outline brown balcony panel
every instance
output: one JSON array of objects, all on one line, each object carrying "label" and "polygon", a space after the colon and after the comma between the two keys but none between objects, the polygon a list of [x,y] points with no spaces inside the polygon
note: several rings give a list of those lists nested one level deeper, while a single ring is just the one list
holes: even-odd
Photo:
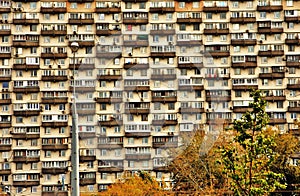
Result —
[{"label": "brown balcony panel", "polygon": [[68,191],[42,191],[42,196],[68,196]]},{"label": "brown balcony panel", "polygon": [[244,91],[249,90],[253,90],[251,89],[257,90],[258,89],[258,85],[232,85],[232,89],[235,90],[246,90]]},{"label": "brown balcony panel", "polygon": [[10,30],[3,29],[1,30],[0,31],[0,36],[7,35],[11,35],[11,30],[9,29]]},{"label": "brown balcony panel", "polygon": [[[78,70],[78,69],[82,70],[93,69],[95,68],[95,64],[93,63],[88,64],[84,63],[78,63],[80,64],[75,64],[75,69]],[[69,69],[73,70],[74,68],[74,64],[69,64]]]},{"label": "brown balcony panel", "polygon": [[149,114],[150,113],[150,109],[140,108],[131,108],[129,109],[125,109],[125,113],[128,114],[137,114],[135,115],[144,114]]},{"label": "brown balcony panel", "polygon": [[40,138],[40,134],[39,133],[35,134],[29,133],[24,133],[12,132],[11,134],[13,139],[26,139],[24,140],[31,139],[38,139]]},{"label": "brown balcony panel", "polygon": [[124,69],[137,69],[135,70],[139,69],[137,70],[144,69],[148,69],[149,68],[149,64],[144,64],[130,63],[125,63],[124,65]]},{"label": "brown balcony panel", "polygon": [[109,14],[114,13],[119,13],[121,12],[121,8],[119,7],[109,7],[107,8],[95,8],[95,12],[98,13],[105,13]]},{"label": "brown balcony panel", "polygon": [[108,29],[104,29],[102,30],[96,30],[96,34],[99,36],[107,36],[111,35],[110,32],[110,30]]},{"label": "brown balcony panel", "polygon": [[260,27],[262,28],[258,27],[258,33],[270,33],[268,34],[275,33],[283,33],[283,28],[270,28],[266,27],[268,28],[264,27]]},{"label": "brown balcony panel", "polygon": [[168,29],[164,30],[150,30],[150,35],[174,35],[175,33],[175,29]]},{"label": "brown balcony panel", "polygon": [[47,35],[51,36],[60,35],[67,35],[67,30],[41,30],[41,35]]},{"label": "brown balcony panel", "polygon": [[122,0],[125,2],[136,2],[134,3],[139,2],[147,2],[147,0]]},{"label": "brown balcony panel", "polygon": [[269,122],[269,124],[285,124],[286,123],[286,119],[270,119]]},{"label": "brown balcony panel", "polygon": [[126,24],[147,24],[148,23],[148,19],[123,19],[123,23]]},{"label": "brown balcony panel", "polygon": [[40,181],[38,180],[33,180],[35,181],[31,180],[27,180],[25,181],[13,181],[13,186],[21,186],[25,187],[32,186],[36,186],[40,185]]},{"label": "brown balcony panel", "polygon": [[67,58],[68,57],[67,53],[41,53],[41,58],[49,58],[53,59],[60,58]]},{"label": "brown balcony panel", "polygon": [[232,23],[240,23],[244,24],[245,23],[255,23],[256,21],[256,17],[251,17],[247,18],[243,17],[233,18],[231,16],[230,21]]},{"label": "brown balcony panel", "polygon": [[170,57],[175,57],[176,56],[176,52],[151,52],[150,56],[153,57],[160,57],[164,58],[165,56],[165,58]]},{"label": "brown balcony panel", "polygon": [[78,135],[79,133],[79,138],[91,138],[96,137],[96,133],[94,132],[79,132]]},{"label": "brown balcony panel", "polygon": [[203,7],[203,11],[206,12],[228,12],[229,11],[229,7],[228,6],[224,7],[217,6],[214,6],[210,7]]},{"label": "brown balcony panel", "polygon": [[210,52],[206,52],[208,53],[204,55],[209,56],[210,56],[218,58],[219,57],[226,57],[230,56],[230,52],[228,51],[214,51],[216,52],[212,51],[208,51]]},{"label": "brown balcony panel", "polygon": [[3,81],[11,81],[11,76],[0,76],[0,82]]},{"label": "brown balcony panel", "polygon": [[11,173],[11,169],[0,169],[0,175],[10,175]]},{"label": "brown balcony panel", "polygon": [[13,46],[16,47],[37,47],[39,46],[39,42],[37,41],[32,42],[34,41],[13,41]]},{"label": "brown balcony panel", "polygon": [[7,59],[11,58],[11,54],[9,53],[0,53],[0,59]]},{"label": "brown balcony panel", "polygon": [[38,86],[32,86],[30,87],[13,87],[13,92],[16,93],[26,93],[24,94],[29,93],[36,93],[40,91],[40,87]]},{"label": "brown balcony panel", "polygon": [[225,34],[229,34],[229,29],[204,29],[204,34],[213,34],[218,35]]},{"label": "brown balcony panel", "polygon": [[202,23],[202,18],[177,18],[177,23]]},{"label": "brown balcony panel", "polygon": [[258,52],[258,56],[271,56],[269,57],[276,56],[283,56],[284,55],[284,51],[282,50],[275,51],[269,50],[267,51],[260,51]]},{"label": "brown balcony panel", "polygon": [[42,80],[45,81],[50,81],[54,82],[59,81],[67,81],[68,79],[68,77],[66,76],[42,76]]},{"label": "brown balcony panel", "polygon": [[40,10],[41,13],[54,13],[52,14],[61,13],[65,13],[67,12],[67,8],[65,7],[41,7]]},{"label": "brown balcony panel", "polygon": [[94,109],[77,109],[78,116],[79,115],[91,115],[96,114],[96,110]]},{"label": "brown balcony panel", "polygon": [[113,81],[117,80],[121,80],[122,79],[122,75],[97,75],[97,80],[106,80],[110,81],[113,80]]},{"label": "brown balcony panel", "polygon": [[153,166],[153,171],[159,171],[164,172],[168,172],[169,170],[167,166]]},{"label": "brown balcony panel", "polygon": [[152,124],[155,125],[169,126],[170,125],[177,125],[178,123],[178,121],[176,120],[152,120]]},{"label": "brown balcony panel", "polygon": [[253,68],[257,67],[257,62],[242,62],[240,63],[232,63],[232,67],[235,68]]},{"label": "brown balcony panel", "polygon": [[108,104],[113,103],[121,103],[123,100],[123,98],[114,98],[110,97],[112,98],[96,98],[96,102],[99,103],[110,103]]},{"label": "brown balcony panel", "polygon": [[267,6],[257,6],[257,11],[265,11],[269,12],[274,11],[281,11],[283,10],[283,6],[281,5],[271,5]]},{"label": "brown balcony panel", "polygon": [[256,39],[246,39],[242,40],[236,39],[232,39],[231,41],[231,45],[256,45],[257,41]]},{"label": "brown balcony panel", "polygon": [[31,24],[39,24],[39,19],[13,19],[13,23],[16,24],[30,25]]},{"label": "brown balcony panel", "polygon": [[189,68],[187,69],[198,68],[202,68],[203,67],[203,63],[178,63],[178,68],[182,68],[186,69]]},{"label": "brown balcony panel", "polygon": [[285,43],[287,44],[298,45],[300,44],[300,40],[298,39],[285,39]]},{"label": "brown balcony panel", "polygon": [[[93,41],[80,41],[78,42],[80,47],[91,47],[95,46],[95,42]],[[71,46],[71,42],[69,42],[70,44]]]},{"label": "brown balcony panel", "polygon": [[10,151],[11,149],[11,144],[0,144],[0,151]]},{"label": "brown balcony panel", "polygon": [[290,107],[289,105],[288,110],[288,112],[300,112],[300,107]]},{"label": "brown balcony panel", "polygon": [[42,97],[42,103],[45,104],[54,104],[67,103],[68,101],[68,97]]},{"label": "brown balcony panel", "polygon": [[152,12],[156,13],[154,12],[160,13],[175,12],[175,7],[150,7],[149,10],[150,14]]},{"label": "brown balcony panel", "polygon": [[233,112],[244,113],[251,110],[249,107],[245,106],[234,106],[233,108]]},{"label": "brown balcony panel", "polygon": [[93,24],[94,23],[94,19],[69,19],[68,22],[69,20],[69,24],[75,24],[79,25],[88,24]]},{"label": "brown balcony panel", "polygon": [[0,128],[11,128],[11,122],[0,122]]},{"label": "brown balcony panel", "polygon": [[38,69],[40,68],[39,64],[34,65],[26,64],[13,64],[13,69],[16,70],[33,70]]},{"label": "brown balcony panel", "polygon": [[274,101],[272,102],[277,101],[285,101],[286,100],[286,96],[265,96],[263,99],[267,101]]},{"label": "brown balcony panel", "polygon": [[130,160],[134,159],[132,160],[147,160],[151,159],[151,154],[125,154],[125,159],[129,160],[128,159]]},{"label": "brown balcony panel", "polygon": [[284,18],[285,22],[299,22],[300,18],[299,16],[291,17],[287,17],[285,16]]},{"label": "brown balcony panel", "polygon": [[124,86],[124,90],[127,91],[136,91],[134,92],[141,91],[150,91],[150,86]]},{"label": "brown balcony panel", "polygon": [[152,74],[151,77],[152,80],[175,80],[177,77],[177,75],[175,74]]},{"label": "brown balcony panel", "polygon": [[285,77],[285,73],[283,72],[281,73],[261,73],[259,74],[259,78],[276,79],[284,78]]},{"label": "brown balcony panel", "polygon": [[40,161],[40,157],[31,157],[22,156],[18,157],[14,157],[13,160],[15,162],[39,162]]},{"label": "brown balcony panel", "polygon": [[300,67],[300,62],[286,62],[286,66],[289,67]]},{"label": "brown balcony panel", "polygon": [[123,124],[123,121],[115,120],[109,120],[107,121],[99,121],[98,123],[103,126],[110,126],[108,127],[113,126],[118,126]]},{"label": "brown balcony panel", "polygon": [[[84,93],[85,92],[94,92],[95,91],[95,87],[75,87],[76,92]],[[73,92],[73,87],[71,87],[73,86],[69,87],[69,91]]]},{"label": "brown balcony panel", "polygon": [[110,143],[106,144],[98,144],[98,148],[101,149],[118,149],[123,147],[123,143],[119,144],[113,144],[115,143],[109,144]]},{"label": "brown balcony panel", "polygon": [[17,111],[19,110],[14,110],[13,113],[15,116],[37,116],[39,115],[41,111],[39,110],[23,110],[19,111],[21,110]]},{"label": "brown balcony panel", "polygon": [[95,161],[96,160],[96,156],[92,155],[83,155],[85,156],[81,155],[80,155],[79,159],[81,162],[90,161]]},{"label": "brown balcony panel", "polygon": [[97,52],[96,57],[103,58],[115,58],[120,57],[122,56],[122,52]]},{"label": "brown balcony panel", "polygon": [[105,166],[102,167],[101,165],[99,168],[98,166],[98,172],[105,172],[109,173],[118,172],[123,172],[124,170],[125,169],[121,166],[119,167]]},{"label": "brown balcony panel", "polygon": [[68,126],[68,122],[42,122],[42,126],[45,127],[54,127],[52,128],[64,127]]},{"label": "brown balcony panel", "polygon": [[188,113],[192,114],[197,113],[204,113],[205,112],[204,108],[180,108],[180,113],[186,113],[184,114]]},{"label": "brown balcony panel", "polygon": [[57,174],[61,174],[66,173],[68,169],[67,168],[67,167],[63,168],[42,168],[42,173],[45,174],[55,174],[53,175]]},{"label": "brown balcony panel", "polygon": [[197,46],[202,45],[202,40],[191,40],[189,41],[177,41],[176,45],[179,46]]},{"label": "brown balcony panel", "polygon": [[12,103],[11,99],[0,99],[0,105],[3,104],[7,105],[5,104],[11,104]]},{"label": "brown balcony panel", "polygon": [[42,144],[42,150],[67,150],[68,148],[68,144]]},{"label": "brown balcony panel", "polygon": [[96,179],[94,178],[81,178],[80,181],[80,185],[82,186],[96,184]]},{"label": "brown balcony panel", "polygon": [[11,8],[9,7],[1,7],[0,9],[0,13],[7,13],[11,12]]},{"label": "brown balcony panel", "polygon": [[289,89],[300,90],[300,83],[296,84],[287,84],[287,89]]},{"label": "brown balcony panel", "polygon": [[138,41],[124,41],[123,44],[125,46],[140,47],[147,47],[149,44],[147,40],[142,40]]},{"label": "brown balcony panel", "polygon": [[152,97],[152,102],[177,102],[177,96],[173,96],[175,97]]},{"label": "brown balcony panel", "polygon": [[152,145],[153,148],[177,148],[178,146],[178,142],[153,142]]},{"label": "brown balcony panel", "polygon": [[125,137],[149,137],[151,134],[151,132],[125,132]]}]

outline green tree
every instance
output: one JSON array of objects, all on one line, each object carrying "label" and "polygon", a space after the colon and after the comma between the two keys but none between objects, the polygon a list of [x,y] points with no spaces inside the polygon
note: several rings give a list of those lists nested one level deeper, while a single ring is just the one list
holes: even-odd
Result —
[{"label": "green tree", "polygon": [[262,96],[260,91],[257,90],[250,93],[254,101],[249,104],[250,110],[243,115],[241,119],[235,120],[233,124],[233,139],[226,145],[220,148],[221,156],[220,162],[222,165],[224,173],[227,175],[230,185],[230,189],[234,192],[234,195],[252,196],[253,195],[265,195],[277,188],[285,188],[285,185],[281,183],[284,175],[272,171],[271,166],[278,154],[273,150],[276,146],[274,134],[266,134],[266,130],[269,117],[265,111],[266,103]]}]

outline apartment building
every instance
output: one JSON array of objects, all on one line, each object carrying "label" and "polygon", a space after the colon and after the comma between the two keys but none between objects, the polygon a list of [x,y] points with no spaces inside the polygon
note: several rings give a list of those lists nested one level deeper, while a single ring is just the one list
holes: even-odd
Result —
[{"label": "apartment building", "polygon": [[[209,132],[215,132],[216,118],[227,124],[240,117],[248,108],[250,89],[262,89],[268,102],[267,110],[270,116],[270,124],[283,131],[296,131],[294,120],[299,117],[300,109],[300,56],[299,37],[300,2],[291,0],[225,1],[208,1],[182,0],[178,1],[114,0],[110,1],[104,0],[41,0],[0,0],[0,135],[0,181],[12,194],[57,195],[68,195],[70,191],[71,154],[72,96],[76,96],[79,120],[80,154],[80,192],[95,192],[104,190],[125,172],[129,173],[139,170],[148,171],[159,180],[164,180],[168,186],[172,186],[172,176],[165,168],[166,149],[180,145],[180,133],[202,128]],[[71,42],[78,42],[80,47],[74,58],[70,48]]]}]

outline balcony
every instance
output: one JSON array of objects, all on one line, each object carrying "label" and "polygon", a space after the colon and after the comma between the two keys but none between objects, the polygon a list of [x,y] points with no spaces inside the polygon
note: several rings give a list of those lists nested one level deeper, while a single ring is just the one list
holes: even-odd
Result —
[{"label": "balcony", "polygon": [[148,108],[126,108],[125,111],[126,114],[133,114],[137,115],[144,114],[148,114],[150,113],[150,109]]},{"label": "balcony", "polygon": [[80,162],[91,161],[95,161],[96,160],[96,156],[94,155],[80,155],[79,160]]},{"label": "balcony", "polygon": [[287,122],[286,118],[278,118],[274,119],[276,118],[272,118],[269,120],[269,124],[285,124]]},{"label": "balcony", "polygon": [[258,56],[266,56],[270,57],[277,56],[283,56],[284,54],[284,50],[270,50],[266,51],[260,51],[258,52]]},{"label": "balcony", "polygon": [[[77,87],[75,87],[76,92],[79,93],[91,92],[95,92],[95,87],[85,86],[87,87],[81,86]],[[73,86],[70,86],[69,89],[69,91],[73,92]]]},{"label": "balcony", "polygon": [[95,101],[98,103],[109,103],[107,104],[116,103],[121,103],[123,100],[123,98],[117,97],[110,97],[102,98],[98,97],[94,99],[96,100]]},{"label": "balcony", "polygon": [[0,128],[11,128],[11,124],[12,126],[11,122],[7,122],[5,120],[4,122],[0,122]]},{"label": "balcony", "polygon": [[220,12],[227,12],[229,11],[229,7],[227,6],[220,6],[214,5],[216,6],[209,6],[211,7],[205,6],[203,8],[203,12],[217,12],[215,13]]},{"label": "balcony", "polygon": [[98,29],[100,30],[97,29],[96,31],[96,35],[101,36],[117,35],[119,35],[121,34],[121,29],[110,30],[108,29],[100,29],[102,30]]},{"label": "balcony", "polygon": [[11,53],[0,53],[0,59],[12,58],[11,57]]},{"label": "balcony", "polygon": [[26,47],[24,48],[29,47],[38,47],[39,45],[39,41],[35,41],[23,40],[13,40],[13,44],[11,44],[15,47]]},{"label": "balcony", "polygon": [[[95,44],[94,40],[87,40],[83,41],[77,40],[76,41],[79,45],[80,48],[87,47],[91,47],[95,46]],[[70,47],[73,41],[69,41],[69,45]]]},{"label": "balcony", "polygon": [[[79,115],[92,115],[96,114],[96,110],[94,109],[77,109],[78,116]],[[72,113],[72,110],[69,112]]]},{"label": "balcony", "polygon": [[150,35],[175,35],[175,29],[158,29],[156,30],[150,30]]},{"label": "balcony", "polygon": [[288,106],[288,112],[300,112],[300,106],[296,106],[294,107]]},{"label": "balcony", "polygon": [[268,5],[262,6],[258,5],[257,7],[257,11],[264,11],[268,12],[281,11],[283,10],[283,6],[281,5]]},{"label": "balcony", "polygon": [[147,69],[149,68],[149,64],[147,63],[139,64],[141,63],[135,63],[131,62],[133,63],[124,63],[124,69],[132,69],[136,70]]},{"label": "balcony", "polygon": [[185,41],[181,40],[177,40],[177,41],[176,45],[179,46],[198,46],[203,44],[202,41],[203,40],[183,40]]},{"label": "balcony", "polygon": [[123,125],[123,121],[121,120],[109,119],[111,120],[102,121],[98,121],[98,125],[99,124],[103,126],[108,126],[109,127],[114,126],[118,126]]},{"label": "balcony", "polygon": [[163,58],[174,57],[176,56],[176,52],[155,52],[151,51],[150,56],[153,57],[159,57]]},{"label": "balcony", "polygon": [[285,44],[298,45],[300,45],[300,39],[298,38],[294,38],[296,39],[285,39]]},{"label": "balcony", "polygon": [[68,168],[66,167],[60,167],[58,168],[42,168],[42,173],[45,174],[54,174],[52,175],[62,174],[66,173],[68,170]]},{"label": "balcony", "polygon": [[75,67],[75,69],[78,70],[79,68],[85,70],[89,69],[93,69],[95,68],[95,64],[93,63],[75,63],[75,65],[74,64],[69,64],[69,69],[73,70],[74,69],[74,65]]},{"label": "balcony", "polygon": [[266,27],[258,27],[258,33],[270,34],[283,33],[283,27],[279,28],[281,27],[276,28]]},{"label": "balcony", "polygon": [[157,96],[152,96],[152,102],[164,102],[162,103],[169,102],[177,102],[177,96],[159,96],[155,97]]},{"label": "balcony", "polygon": [[22,133],[18,132],[11,132],[12,138],[15,139],[26,139],[24,140],[33,139],[39,139],[40,137],[40,133],[34,133],[20,132]]},{"label": "balcony", "polygon": [[13,87],[13,92],[16,93],[24,93],[26,94],[31,93],[35,93],[40,92],[40,87],[38,86],[27,86],[25,87]]},{"label": "balcony", "polygon": [[285,101],[286,100],[286,96],[278,96],[268,95],[262,98],[264,99],[264,100],[273,102],[276,101]]},{"label": "balcony", "polygon": [[216,58],[223,57],[229,57],[230,55],[230,51],[226,51],[216,50],[214,51],[207,51],[205,52],[205,56],[211,56]]},{"label": "balcony", "polygon": [[110,59],[122,57],[122,51],[97,51],[96,56],[96,57],[101,58],[110,58]]},{"label": "balcony", "polygon": [[13,21],[14,24],[27,25],[35,24],[39,24],[39,19],[22,18],[21,19],[19,18],[14,18]]},{"label": "balcony", "polygon": [[258,89],[258,85],[256,84],[245,84],[243,85],[239,84],[237,85],[232,85],[232,89],[235,90],[243,90],[245,91],[250,90],[254,89],[252,90],[256,90]]},{"label": "balcony", "polygon": [[231,45],[240,45],[245,46],[252,45],[256,45],[257,41],[256,39],[231,39]]},{"label": "balcony", "polygon": [[204,34],[211,34],[216,35],[229,34],[229,28],[225,29],[218,29],[214,28],[216,29],[204,29]]},{"label": "balcony", "polygon": [[0,82],[3,81],[11,81],[11,75],[0,75]]},{"label": "balcony", "polygon": [[155,148],[177,148],[178,146],[178,141],[169,141],[159,142],[153,141],[152,143],[152,147]]},{"label": "balcony", "polygon": [[11,12],[11,8],[9,7],[1,7],[0,9],[0,13],[7,13]]},{"label": "balcony", "polygon": [[96,178],[80,178],[80,185],[82,186],[96,184]]},{"label": "balcony", "polygon": [[67,150],[68,148],[68,144],[42,144],[42,150],[51,150],[55,151],[58,150]]},{"label": "balcony", "polygon": [[41,35],[46,36],[62,36],[67,35],[67,30],[52,30],[42,29],[41,31]]},{"label": "balcony", "polygon": [[0,99],[0,105],[2,105],[11,104],[12,102],[11,98],[7,98],[9,99]]},{"label": "balcony", "polygon": [[171,120],[169,119],[164,119],[162,120],[152,120],[152,124],[155,125],[167,126],[176,125],[178,124],[178,120],[176,119]]},{"label": "balcony", "polygon": [[148,18],[124,18],[123,20],[123,24],[135,24],[133,25],[142,24],[148,24]]},{"label": "balcony", "polygon": [[151,136],[151,132],[150,131],[148,132],[143,131],[137,132],[126,132],[125,130],[125,137],[135,137],[139,138],[140,137],[147,137]]},{"label": "balcony", "polygon": [[12,144],[0,144],[0,152],[3,151],[10,151],[11,149]]},{"label": "balcony", "polygon": [[92,138],[96,137],[96,133],[91,131],[84,131],[86,132],[81,131],[77,134],[79,134],[79,138]]},{"label": "balcony", "polygon": [[65,13],[67,12],[67,8],[65,7],[41,7],[40,10],[41,13],[49,13],[54,14]]},{"label": "balcony", "polygon": [[183,23],[187,24],[194,23],[202,23],[202,18],[177,18],[177,23]]},{"label": "balcony", "polygon": [[206,101],[209,102],[224,102],[231,101],[231,95],[206,95]]},{"label": "balcony", "polygon": [[95,10],[96,13],[102,13],[109,14],[120,13],[121,11],[121,7],[96,7]]},{"label": "balcony", "polygon": [[242,113],[244,113],[251,110],[252,109],[248,107],[250,106],[233,106],[233,112]]},{"label": "balcony", "polygon": [[147,160],[151,159],[151,154],[125,154],[125,159],[128,160]]},{"label": "balcony", "polygon": [[201,68],[203,67],[203,62],[179,62],[178,60],[178,68],[188,69]]},{"label": "balcony", "polygon": [[300,67],[300,63],[298,59],[297,61],[287,61],[286,64],[287,67]]},{"label": "balcony", "polygon": [[41,58],[54,59],[67,58],[68,56],[66,52],[64,53],[46,53],[42,52],[41,54]]},{"label": "balcony", "polygon": [[194,108],[192,107],[182,108],[183,107],[179,108],[179,113],[184,114],[192,114],[203,113],[205,112],[204,108]]},{"label": "balcony", "polygon": [[15,181],[14,179],[13,184],[13,186],[30,187],[31,186],[39,186],[40,184],[40,180],[38,179],[34,180],[30,180],[20,181]]},{"label": "balcony", "polygon": [[14,162],[26,162],[24,163],[31,162],[39,162],[40,160],[40,156],[31,157],[21,156],[14,156],[13,159]]},{"label": "balcony", "polygon": [[150,91],[150,86],[124,86],[124,90],[127,91],[132,91],[136,92],[141,91]]},{"label": "balcony", "polygon": [[68,103],[68,97],[42,97],[42,103],[45,104],[59,104]]},{"label": "balcony", "polygon": [[287,84],[287,89],[296,90],[300,90],[300,83],[295,83],[297,84]]},{"label": "balcony", "polygon": [[162,13],[160,14],[166,13],[170,13],[175,12],[175,7],[150,7],[149,10],[150,13]]},{"label": "balcony", "polygon": [[205,78],[208,80],[215,80],[226,79],[230,79],[230,74],[229,73],[227,74],[222,74],[216,73],[214,74],[205,74]]},{"label": "balcony", "polygon": [[51,75],[49,76],[42,76],[42,81],[49,81],[53,82],[62,81],[66,81],[68,80],[68,76],[64,75],[65,76]]},{"label": "balcony", "polygon": [[298,22],[300,20],[300,16],[285,16],[284,19],[285,22]]},{"label": "balcony", "polygon": [[36,116],[40,115],[41,110],[14,110],[13,113],[13,115],[18,116],[26,116],[24,117],[32,116]]},{"label": "balcony", "polygon": [[129,46],[132,47],[147,47],[149,45],[148,40],[129,40],[131,41],[127,40],[124,40],[123,43],[124,46],[129,47]]},{"label": "balcony", "polygon": [[98,168],[98,172],[104,172],[111,173],[118,172],[122,172],[124,171],[124,167],[122,166],[117,167],[111,166],[99,166]]},{"label": "balcony", "polygon": [[67,127],[68,126],[68,122],[66,121],[60,122],[56,122],[58,121],[54,122],[53,121],[51,122],[42,122],[42,127],[52,127],[52,128]]},{"label": "balcony", "polygon": [[20,63],[14,63],[13,65],[13,69],[16,70],[26,70],[24,71],[31,70],[36,70],[40,68],[39,64],[28,64],[24,63],[18,64]]},{"label": "balcony", "polygon": [[194,84],[190,85],[180,85],[178,86],[178,90],[183,91],[191,91],[200,90],[204,90],[204,85],[202,84]]},{"label": "balcony", "polygon": [[114,74],[104,73],[106,74],[97,75],[97,80],[100,80],[113,81],[121,80],[122,79],[122,75],[120,74]]},{"label": "balcony", "polygon": [[9,35],[11,35],[11,30],[9,29],[1,29],[0,32],[0,36]]},{"label": "balcony", "polygon": [[119,142],[121,143],[98,143],[98,149],[116,149],[123,148],[123,142]]},{"label": "balcony", "polygon": [[94,18],[82,19],[83,18],[73,19],[70,18],[68,21],[69,24],[76,25],[83,25],[90,24],[94,24]]},{"label": "balcony", "polygon": [[[12,169],[0,169],[0,175],[10,175],[12,173],[11,170]],[[9,151],[10,151],[10,150],[9,149]]]},{"label": "balcony", "polygon": [[151,80],[164,80],[162,81],[167,80],[174,80],[178,77],[177,76],[176,74],[151,74]]},{"label": "balcony", "polygon": [[249,23],[255,23],[256,21],[256,17],[239,17],[235,18],[231,17],[230,20],[231,23],[238,23],[242,24]]},{"label": "balcony", "polygon": [[248,68],[253,68],[257,67],[257,62],[255,61],[256,62],[252,61],[247,61],[245,62],[232,62],[232,67],[235,68],[245,68],[243,69]]}]

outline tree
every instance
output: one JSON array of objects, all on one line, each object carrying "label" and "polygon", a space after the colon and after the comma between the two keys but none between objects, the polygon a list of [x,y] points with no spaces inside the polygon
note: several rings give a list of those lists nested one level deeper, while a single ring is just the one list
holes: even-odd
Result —
[{"label": "tree", "polygon": [[162,187],[160,187],[158,182],[151,177],[147,172],[140,171],[138,174],[132,175],[134,176],[130,175],[129,176],[125,174],[123,178],[119,180],[110,186],[106,192],[100,193],[100,195],[111,196],[120,196],[118,195],[127,196],[136,196],[140,195],[147,196],[159,196],[166,195],[166,194]]},{"label": "tree", "polygon": [[285,188],[285,185],[280,181],[283,179],[283,175],[275,172],[271,170],[271,166],[276,158],[277,154],[274,150],[276,146],[274,134],[266,134],[266,130],[269,117],[265,110],[266,102],[261,95],[261,91],[257,90],[250,93],[254,100],[249,105],[251,111],[246,112],[241,119],[235,120],[233,123],[233,138],[231,142],[220,149],[221,155],[220,163],[221,163],[228,178],[230,184],[230,188],[234,193],[236,195],[250,196],[251,195],[265,195],[270,192],[275,190],[277,188]]}]

